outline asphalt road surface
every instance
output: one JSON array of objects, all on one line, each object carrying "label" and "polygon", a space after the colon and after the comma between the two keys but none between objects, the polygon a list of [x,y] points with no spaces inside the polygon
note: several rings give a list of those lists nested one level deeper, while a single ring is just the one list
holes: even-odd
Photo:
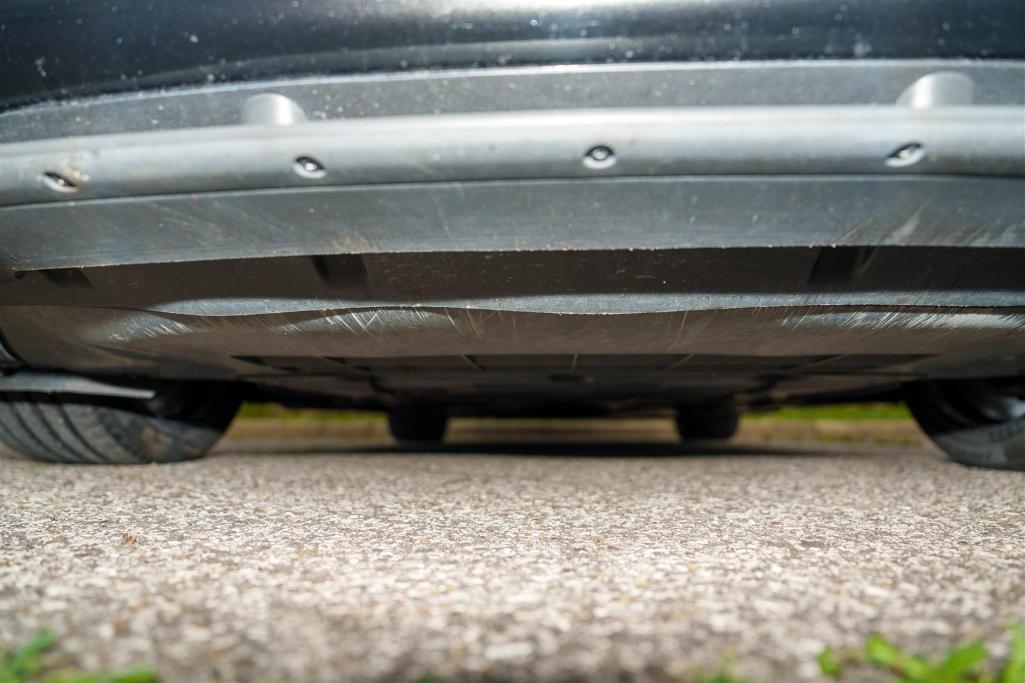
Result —
[{"label": "asphalt road surface", "polygon": [[155,666],[166,681],[414,681],[428,674],[439,680],[686,680],[696,667],[732,658],[738,671],[765,681],[817,680],[814,656],[824,645],[856,645],[878,630],[905,646],[932,654],[966,638],[999,638],[1008,620],[1025,620],[1025,474],[963,468],[924,448],[828,445],[791,447],[743,446],[691,450],[665,443],[511,443],[498,438],[425,453],[371,445],[231,443],[208,460],[170,466],[74,467],[36,464],[0,453],[0,642],[16,641],[45,625],[57,632],[62,653],[83,667]]}]

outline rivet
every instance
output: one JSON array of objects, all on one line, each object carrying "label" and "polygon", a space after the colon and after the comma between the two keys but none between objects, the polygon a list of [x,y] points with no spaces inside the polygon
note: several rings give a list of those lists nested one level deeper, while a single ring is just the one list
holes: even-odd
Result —
[{"label": "rivet", "polygon": [[598,145],[590,149],[586,154],[583,161],[584,165],[593,169],[601,169],[608,168],[616,163],[616,158],[614,152],[610,147],[603,145]]}]

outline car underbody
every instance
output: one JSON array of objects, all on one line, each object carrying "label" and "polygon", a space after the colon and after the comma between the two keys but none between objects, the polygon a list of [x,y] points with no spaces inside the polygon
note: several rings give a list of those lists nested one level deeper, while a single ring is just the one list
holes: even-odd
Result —
[{"label": "car underbody", "polygon": [[971,404],[997,422],[1025,416],[1025,60],[897,55],[888,59],[813,59],[596,64],[581,62],[269,78],[34,102],[0,111],[0,390],[10,395],[77,395],[117,401],[154,400],[168,385],[230,386],[238,399],[424,415],[601,415],[676,410],[682,415],[730,415],[788,404],[900,399],[923,386],[984,386],[985,400]]},{"label": "car underbody", "polygon": [[355,408],[385,409],[400,403],[444,403],[460,414],[481,414],[556,405],[651,409],[657,405],[721,403],[747,409],[784,403],[891,394],[901,384],[921,379],[1016,375],[1022,371],[1024,308],[992,306],[994,299],[1019,297],[1025,268],[1025,253],[1004,249],[822,247],[359,255],[295,257],[30,272],[4,288],[8,303],[3,309],[7,342],[36,368],[60,368],[109,377],[245,381],[259,394]]}]

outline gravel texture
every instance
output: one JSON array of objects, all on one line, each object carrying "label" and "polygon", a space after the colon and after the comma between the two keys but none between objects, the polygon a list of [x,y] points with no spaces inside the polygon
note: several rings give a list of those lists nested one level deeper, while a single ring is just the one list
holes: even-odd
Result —
[{"label": "gravel texture", "polygon": [[823,645],[854,645],[878,630],[905,646],[931,653],[970,637],[1000,638],[1009,619],[1025,620],[1025,474],[963,468],[926,449],[835,445],[790,447],[737,446],[695,451],[664,443],[587,445],[475,443],[423,453],[370,445],[324,448],[236,442],[208,460],[169,466],[87,467],[39,465],[0,453],[0,642],[20,641],[41,625],[56,630],[63,653],[84,667],[156,666],[166,681],[299,681],[457,679],[566,680],[686,680],[696,667],[732,657],[738,671],[766,681],[817,680],[813,657]]}]

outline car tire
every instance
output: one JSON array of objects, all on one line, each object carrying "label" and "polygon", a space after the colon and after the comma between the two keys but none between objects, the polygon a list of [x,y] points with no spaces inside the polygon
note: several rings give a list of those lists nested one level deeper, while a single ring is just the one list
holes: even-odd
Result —
[{"label": "car tire", "polygon": [[388,418],[389,430],[394,439],[402,443],[436,444],[441,442],[446,431],[448,418],[444,411],[436,408],[427,407],[425,408],[401,408],[390,411]]},{"label": "car tire", "polygon": [[237,412],[239,402],[231,390],[225,387],[190,383],[166,387],[152,400],[98,399],[84,396],[28,394],[7,394],[0,396],[0,442],[28,457],[42,461],[60,463],[132,464],[178,462],[202,457],[223,433]]},{"label": "car tire", "polygon": [[991,382],[984,380],[918,382],[905,390],[906,403],[924,432],[954,460],[965,465],[1003,469],[1025,470],[1025,400],[1000,391]]},{"label": "car tire", "polygon": [[676,422],[678,433],[683,440],[725,440],[734,436],[739,426],[739,414],[729,409],[704,409],[680,408],[677,413]]}]

